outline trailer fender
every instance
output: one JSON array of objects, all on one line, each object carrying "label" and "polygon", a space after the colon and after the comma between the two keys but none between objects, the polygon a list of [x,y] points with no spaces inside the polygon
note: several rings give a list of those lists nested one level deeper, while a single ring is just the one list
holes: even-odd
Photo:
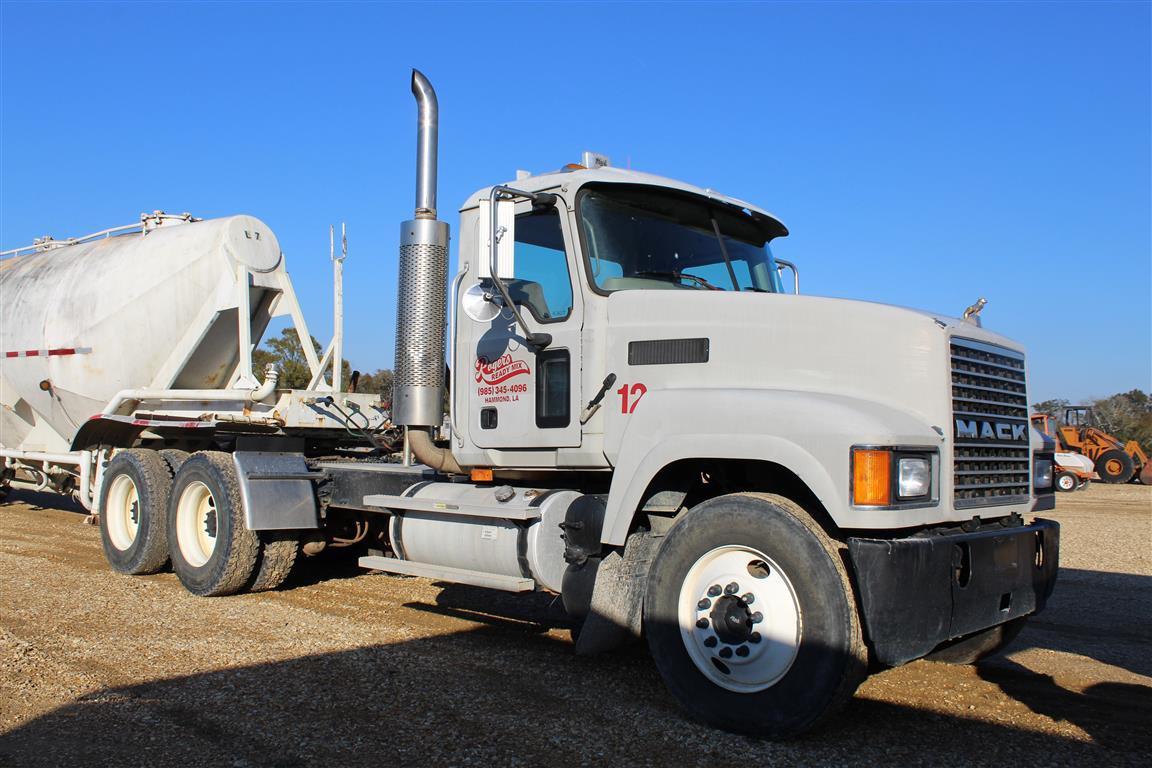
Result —
[{"label": "trailer fender", "polygon": [[941,425],[929,425],[914,415],[885,404],[838,395],[780,390],[739,390],[673,389],[648,392],[642,406],[630,415],[617,453],[604,524],[603,542],[616,546],[624,545],[645,491],[658,471],[676,461],[688,459],[747,459],[771,462],[789,469],[804,483],[841,527],[898,527],[905,523],[899,510],[854,510],[848,502],[851,445],[912,445],[935,449],[943,444],[945,432]]}]

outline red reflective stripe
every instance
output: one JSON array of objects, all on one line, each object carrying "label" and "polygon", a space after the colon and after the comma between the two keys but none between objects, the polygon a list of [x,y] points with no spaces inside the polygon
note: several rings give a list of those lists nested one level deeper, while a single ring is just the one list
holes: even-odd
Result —
[{"label": "red reflective stripe", "polygon": [[88,354],[92,352],[91,348],[76,347],[78,348],[63,348],[15,351],[4,352],[4,358],[32,357],[51,356],[65,356],[77,354]]}]

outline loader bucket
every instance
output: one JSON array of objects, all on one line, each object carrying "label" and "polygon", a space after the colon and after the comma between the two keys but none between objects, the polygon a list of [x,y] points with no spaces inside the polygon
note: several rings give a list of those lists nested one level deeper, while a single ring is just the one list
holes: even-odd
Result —
[{"label": "loader bucket", "polygon": [[1152,486],[1152,461],[1151,461],[1144,464],[1138,476],[1139,480],[1142,484]]}]

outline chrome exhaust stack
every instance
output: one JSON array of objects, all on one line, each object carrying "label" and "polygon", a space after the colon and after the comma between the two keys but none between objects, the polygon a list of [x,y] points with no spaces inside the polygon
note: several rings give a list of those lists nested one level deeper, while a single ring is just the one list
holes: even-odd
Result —
[{"label": "chrome exhaust stack", "polygon": [[396,333],[396,353],[391,417],[395,424],[407,427],[439,427],[443,418],[443,392],[445,380],[445,340],[449,226],[436,218],[438,104],[433,86],[421,72],[413,70],[411,87],[418,104],[416,207],[413,219],[402,223],[399,268]]}]

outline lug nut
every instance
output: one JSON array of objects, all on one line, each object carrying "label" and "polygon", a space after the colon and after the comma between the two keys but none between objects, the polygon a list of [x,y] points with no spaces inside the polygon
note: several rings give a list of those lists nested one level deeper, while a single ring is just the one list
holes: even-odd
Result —
[{"label": "lug nut", "polygon": [[698,610],[706,610],[711,607],[711,600],[707,598],[703,598],[698,602],[697,606]]},{"label": "lug nut", "polygon": [[761,634],[758,632],[752,632],[749,636],[748,640],[752,643],[759,643],[762,638]]},{"label": "lug nut", "polygon": [[708,628],[709,622],[707,618],[700,618],[696,623],[697,628],[704,629]]},{"label": "lug nut", "polygon": [[764,618],[762,612],[755,612],[750,617],[753,624],[762,622]]},{"label": "lug nut", "polygon": [[707,593],[709,597],[717,597],[721,595],[723,590],[719,585],[714,585],[709,588]]},{"label": "lug nut", "polygon": [[733,653],[732,649],[729,647],[723,647],[719,652],[720,657],[726,659],[731,657]]},{"label": "lug nut", "polygon": [[737,648],[735,652],[737,656],[743,657],[747,657],[749,655],[750,651],[748,647],[744,645],[742,645]]},{"label": "lug nut", "polygon": [[718,641],[716,637],[710,636],[704,640],[704,646],[711,648],[716,646]]},{"label": "lug nut", "polygon": [[735,595],[739,590],[739,586],[736,582],[732,582],[725,587],[724,592],[729,595]]},{"label": "lug nut", "polygon": [[753,603],[755,599],[755,595],[749,592],[743,595],[741,599],[747,606]]}]

